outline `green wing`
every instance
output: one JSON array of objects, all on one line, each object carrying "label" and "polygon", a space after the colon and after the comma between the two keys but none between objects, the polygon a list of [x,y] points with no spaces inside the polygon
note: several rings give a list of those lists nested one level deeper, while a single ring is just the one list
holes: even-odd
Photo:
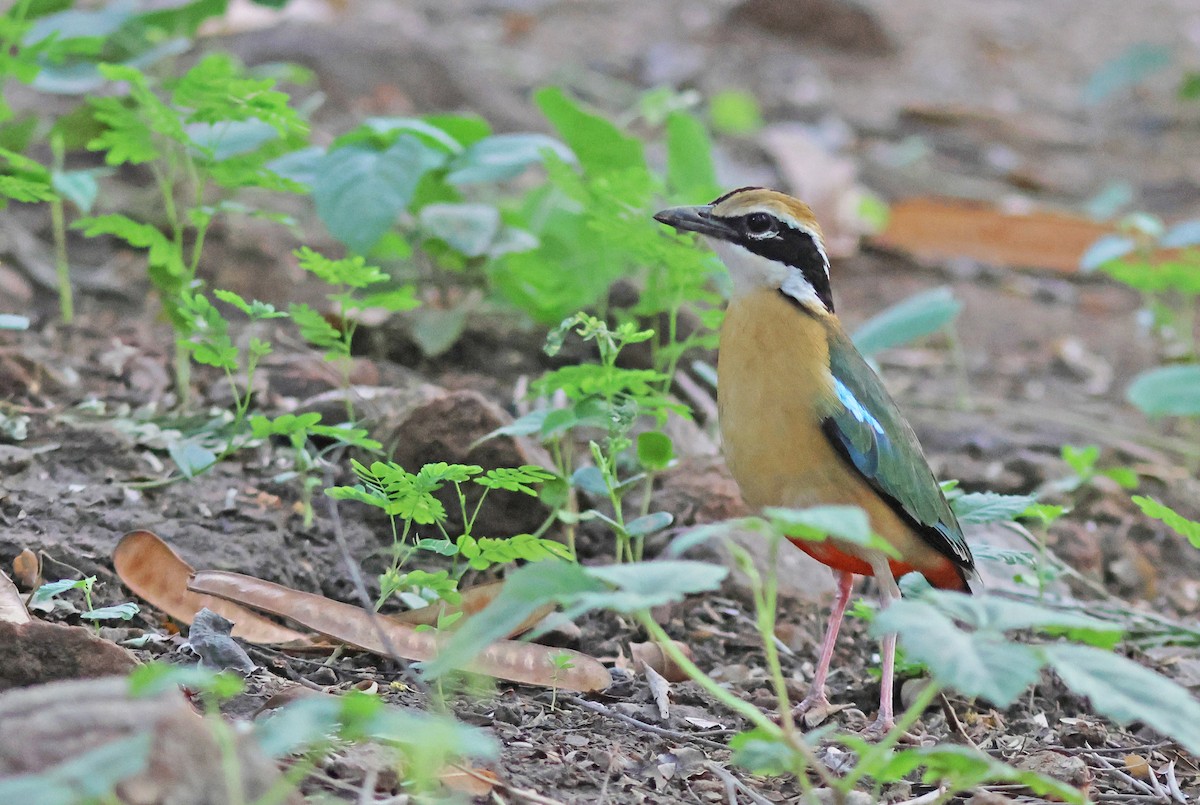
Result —
[{"label": "green wing", "polygon": [[822,423],[823,430],[834,445],[891,507],[912,525],[929,544],[964,569],[973,569],[974,561],[959,524],[925,458],[915,434],[887,392],[879,378],[841,329],[830,335],[830,366],[839,403],[836,412]]}]

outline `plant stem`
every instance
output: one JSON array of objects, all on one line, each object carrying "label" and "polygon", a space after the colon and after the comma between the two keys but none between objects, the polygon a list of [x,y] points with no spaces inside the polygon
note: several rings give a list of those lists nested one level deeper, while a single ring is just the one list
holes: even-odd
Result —
[{"label": "plant stem", "polygon": [[[73,294],[71,283],[66,242],[64,201],[58,193],[50,203],[52,220],[55,260],[61,319],[64,325],[71,325],[74,315]],[[62,135],[55,135],[51,141],[53,157],[53,171],[55,175],[61,174],[64,163],[64,148]]]}]

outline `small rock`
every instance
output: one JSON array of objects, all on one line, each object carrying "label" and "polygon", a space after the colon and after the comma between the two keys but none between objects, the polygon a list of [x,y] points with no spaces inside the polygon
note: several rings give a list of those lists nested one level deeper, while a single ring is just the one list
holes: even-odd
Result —
[{"label": "small rock", "polygon": [[886,55],[895,49],[888,34],[868,8],[852,0],[745,0],[728,13],[728,23],[747,25],[779,37],[798,42],[809,42],[840,50],[877,56]]},{"label": "small rock", "polygon": [[[239,792],[238,801],[257,801],[279,784],[280,774],[273,761],[262,753],[250,733],[238,735],[234,749],[237,762],[233,771],[226,767],[224,747],[214,736],[210,723],[196,714],[177,689],[156,696],[132,698],[125,677],[110,677],[102,679],[61,681],[0,694],[0,719],[6,735],[19,735],[21,740],[0,740],[0,778],[49,772],[56,766],[80,759],[92,750],[120,740],[135,739],[149,733],[149,759],[143,771],[118,783],[115,798],[124,803],[205,803],[209,805],[231,805],[235,800],[213,781],[224,781],[231,772]],[[291,805],[302,802],[298,792],[284,800]]]},{"label": "small rock", "polygon": [[1086,787],[1092,781],[1093,776],[1084,759],[1078,756],[1061,754],[1050,750],[1040,750],[1023,757],[1019,757],[1014,764],[1017,768],[1052,777],[1075,787]]},{"label": "small rock", "polygon": [[90,629],[35,620],[22,625],[0,620],[0,646],[4,646],[4,662],[0,664],[0,691],[30,686],[57,680],[97,677],[127,673],[139,664],[132,654],[111,642],[98,638]]},{"label": "small rock", "polygon": [[[541,446],[525,438],[499,437],[474,445],[476,441],[496,429],[514,421],[505,411],[478,392],[462,390],[445,392],[411,409],[407,415],[380,428],[377,437],[396,462],[414,473],[427,463],[440,461],[478,465],[486,469],[532,465],[553,467],[553,461]],[[526,495],[501,491],[490,495],[475,524],[475,533],[487,535],[527,533],[536,530],[545,518],[546,510],[537,499]],[[457,498],[451,499],[455,489],[442,489],[451,522],[458,527],[456,519],[459,508]],[[468,498],[468,512],[474,506],[482,489],[467,483],[464,488]]]}]

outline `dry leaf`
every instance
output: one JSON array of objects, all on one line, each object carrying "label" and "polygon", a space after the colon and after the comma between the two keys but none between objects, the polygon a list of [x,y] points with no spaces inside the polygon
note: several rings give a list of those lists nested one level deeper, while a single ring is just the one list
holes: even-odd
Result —
[{"label": "dry leaf", "polygon": [[[461,611],[468,617],[478,613],[488,606],[500,592],[504,582],[497,581],[480,585],[461,591],[461,601],[457,607],[442,603],[387,616],[398,622],[413,625],[436,626],[441,616],[454,614]],[[554,604],[546,604],[539,608],[510,632],[509,636],[519,635],[530,629],[555,610]],[[461,619],[456,626],[462,623]]]},{"label": "dry leaf", "polygon": [[650,666],[643,663],[641,668],[645,676],[657,707],[660,719],[666,721],[670,716],[670,686],[667,680]]},{"label": "dry leaf", "polygon": [[475,797],[487,797],[498,782],[497,776],[489,770],[456,766],[452,766],[440,775],[441,782],[449,789]]},{"label": "dry leaf", "polygon": [[[687,673],[670,658],[666,656],[661,647],[654,642],[629,643],[630,653],[633,659],[635,668],[642,664],[651,668],[663,677],[669,682],[682,682],[688,679]],[[675,645],[689,660],[693,657],[690,647],[678,641],[672,641]]]},{"label": "dry leaf", "polygon": [[906,252],[922,260],[937,261],[952,258],[971,258],[988,264],[1014,267],[1051,269],[1066,272],[1077,272],[1080,259],[1089,246],[1099,238],[1112,232],[1112,228],[1083,217],[1039,210],[1022,213],[1008,213],[986,204],[964,200],[925,198],[911,198],[897,203],[891,209],[888,224],[884,232],[872,239],[875,245]]},{"label": "dry leaf", "polygon": [[30,548],[24,548],[13,560],[12,565],[15,580],[26,590],[33,590],[40,586],[40,562],[38,557]]},{"label": "dry leaf", "polygon": [[32,619],[27,610],[17,588],[8,575],[0,570],[0,620],[17,624],[30,623]]},{"label": "dry leaf", "polygon": [[[325,635],[373,653],[388,657],[389,649],[380,638],[381,631],[385,634],[392,650],[403,659],[425,661],[437,656],[437,630],[417,631],[414,627],[381,617],[373,619],[359,607],[240,574],[221,571],[200,571],[193,576],[188,586],[190,590],[224,598],[291,619]],[[465,670],[521,683],[586,692],[604,689],[611,684],[611,675],[595,658],[570,650],[504,640],[487,647]],[[563,669],[556,666],[551,657],[567,654],[573,667]]]},{"label": "dry leaf", "polygon": [[1123,759],[1126,772],[1137,779],[1146,780],[1150,778],[1150,767],[1148,761],[1143,756],[1136,754],[1127,754]]},{"label": "dry leaf", "polygon": [[310,641],[305,635],[277,624],[253,612],[228,601],[190,592],[186,586],[194,570],[156,535],[149,531],[139,530],[127,533],[114,549],[113,558],[115,570],[125,585],[140,597],[179,621],[190,624],[194,615],[205,606],[235,623],[232,635],[259,644],[304,643]]}]

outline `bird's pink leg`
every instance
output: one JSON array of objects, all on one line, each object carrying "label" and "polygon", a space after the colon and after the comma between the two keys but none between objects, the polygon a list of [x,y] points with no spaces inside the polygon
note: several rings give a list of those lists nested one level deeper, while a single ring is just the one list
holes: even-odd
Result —
[{"label": "bird's pink leg", "polygon": [[[871,736],[883,736],[895,726],[893,709],[894,670],[896,635],[891,633],[884,636],[882,641],[881,660],[881,688],[879,713],[874,723],[865,732]],[[901,597],[899,588],[886,561],[881,561],[876,568],[876,578],[880,587],[881,609],[886,609],[891,602]]]},{"label": "bird's pink leg", "polygon": [[814,723],[819,723],[828,714],[830,704],[825,692],[825,684],[838,633],[851,594],[853,574],[843,571],[835,571],[837,582],[838,594],[831,611],[826,630],[822,643],[818,665],[809,692],[801,703],[795,707],[792,714],[798,716],[809,713],[817,717]]}]

